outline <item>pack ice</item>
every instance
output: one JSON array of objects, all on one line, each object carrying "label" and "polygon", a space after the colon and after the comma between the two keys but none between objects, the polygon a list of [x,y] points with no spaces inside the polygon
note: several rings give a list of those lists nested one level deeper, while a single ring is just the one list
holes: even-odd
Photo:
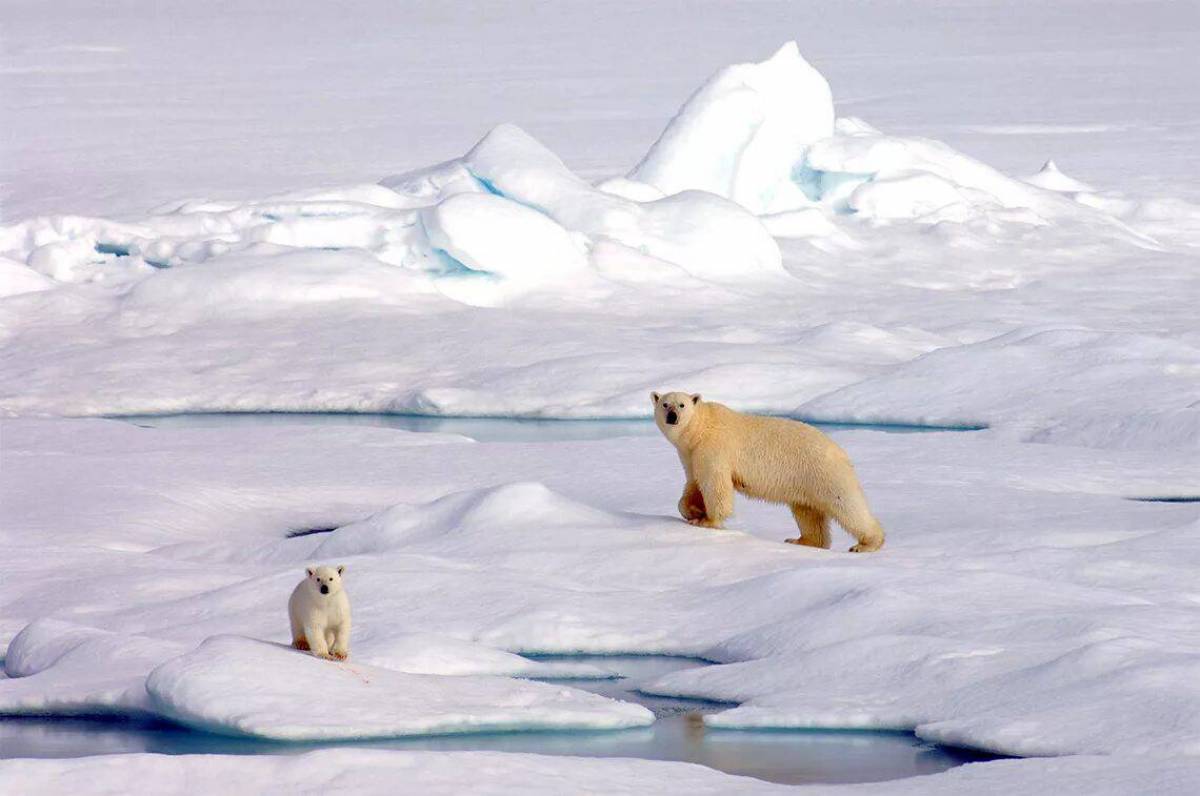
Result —
[{"label": "pack ice", "polygon": [[[882,133],[863,120],[837,115],[829,82],[789,42],[767,60],[724,68],[696,91],[630,172],[590,183],[517,125],[500,124],[461,157],[369,185],[301,191],[252,201],[188,200],[139,218],[42,217],[0,227],[0,356],[0,411],[17,414],[89,414],[197,411],[382,411],[485,416],[644,417],[644,394],[666,378],[753,410],[798,413],[821,419],[1004,427],[1025,438],[1102,446],[1197,445],[1200,360],[1193,309],[1200,208],[1169,196],[1131,197],[1068,177],[1053,161],[1031,177],[1013,178],[936,140]],[[978,372],[1005,374],[979,391]]]},{"label": "pack ice", "polygon": [[[586,181],[520,127],[501,124],[461,157],[372,184],[302,191],[250,201],[186,200],[139,218],[44,217],[0,227],[0,412],[14,416],[246,410],[408,411],[429,414],[568,417],[646,416],[648,390],[682,386],[748,409],[839,420],[990,427],[974,434],[839,433],[890,536],[886,551],[859,559],[778,544],[795,530],[780,509],[741,502],[730,533],[700,533],[673,517],[679,463],[658,438],[515,445],[365,428],[142,429],[101,419],[4,419],[0,539],[6,553],[0,636],[6,642],[0,714],[167,716],[195,727],[292,740],[529,726],[615,728],[648,722],[644,710],[520,677],[607,676],[601,669],[534,662],[520,652],[629,652],[701,655],[716,663],[660,679],[655,692],[738,703],[707,720],[714,727],[906,729],[932,741],[1045,758],[979,764],[926,780],[860,789],[880,792],[1193,791],[1200,748],[1196,571],[1200,529],[1192,502],[1199,493],[1200,342],[1195,313],[1199,208],[1173,196],[1129,196],[1048,165],[1016,179],[938,141],[891,134],[835,112],[830,85],[790,44],[766,61],[723,69],[692,96],[630,172]],[[175,767],[214,782],[235,769],[247,785],[344,765],[349,782],[377,783],[399,767],[447,793],[481,780],[561,788],[562,777],[595,775],[597,787],[775,790],[672,764],[511,756],[422,756],[335,749],[286,761],[188,758]],[[349,558],[356,624],[352,669],[286,650],[285,599],[308,561]],[[81,778],[170,777],[156,755],[72,763]],[[63,768],[25,761],[0,764],[0,780],[37,789]],[[284,682],[343,699],[354,715],[329,719]],[[333,532],[288,539],[289,530],[320,527]]]}]

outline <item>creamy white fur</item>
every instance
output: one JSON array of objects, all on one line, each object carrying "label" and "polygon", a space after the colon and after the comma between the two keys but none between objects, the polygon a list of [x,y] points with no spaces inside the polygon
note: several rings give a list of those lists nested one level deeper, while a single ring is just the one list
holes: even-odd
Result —
[{"label": "creamy white fur", "polygon": [[858,540],[851,552],[869,552],[879,549],[884,541],[883,529],[871,513],[848,455],[824,433],[800,421],[738,413],[721,404],[702,401],[700,395],[675,392],[665,394],[651,393],[658,428],[677,449],[686,474],[686,485],[679,503],[680,514],[692,524],[719,529],[732,513],[735,490],[751,497],[789,505],[802,534],[788,542],[824,548],[830,547],[829,519],[833,519]]},{"label": "creamy white fur", "polygon": [[343,587],[342,576],[346,568],[341,565],[335,567],[324,566],[307,568],[306,577],[294,589],[288,604],[293,646],[298,649],[311,651],[315,656],[343,660],[348,657],[351,628],[351,614],[349,598]]}]

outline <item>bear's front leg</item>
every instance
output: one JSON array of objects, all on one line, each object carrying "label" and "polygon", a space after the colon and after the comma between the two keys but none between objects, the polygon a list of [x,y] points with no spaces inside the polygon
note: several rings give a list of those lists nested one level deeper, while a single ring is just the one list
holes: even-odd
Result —
[{"label": "bear's front leg", "polygon": [[346,620],[339,625],[336,629],[333,643],[330,649],[330,653],[333,658],[339,660],[347,660],[349,653],[350,621]]},{"label": "bear's front leg", "polygon": [[718,470],[710,470],[699,474],[697,480],[706,512],[704,518],[688,521],[692,524],[702,527],[720,529],[732,513],[733,507],[734,493],[731,474]]},{"label": "bear's front leg", "polygon": [[304,629],[306,639],[309,643],[312,654],[318,657],[325,658],[329,658],[329,651],[326,639],[324,626],[306,625]]},{"label": "bear's front leg", "polygon": [[685,487],[683,494],[678,504],[679,513],[686,520],[690,521],[704,519],[707,514],[703,496],[695,481],[689,480]]}]

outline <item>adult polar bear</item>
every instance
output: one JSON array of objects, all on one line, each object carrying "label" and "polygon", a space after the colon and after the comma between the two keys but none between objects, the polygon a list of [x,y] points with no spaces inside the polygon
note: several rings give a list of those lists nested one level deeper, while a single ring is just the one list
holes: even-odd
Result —
[{"label": "adult polar bear", "polygon": [[848,455],[826,435],[809,425],[794,420],[741,414],[719,403],[702,401],[699,394],[652,392],[656,424],[678,451],[687,479],[678,510],[689,523],[719,529],[732,512],[734,491],[767,501],[788,504],[800,529],[800,536],[787,542],[822,548],[830,548],[829,519],[833,519],[858,540],[850,552],[872,552],[884,544],[884,530],[871,513]]}]

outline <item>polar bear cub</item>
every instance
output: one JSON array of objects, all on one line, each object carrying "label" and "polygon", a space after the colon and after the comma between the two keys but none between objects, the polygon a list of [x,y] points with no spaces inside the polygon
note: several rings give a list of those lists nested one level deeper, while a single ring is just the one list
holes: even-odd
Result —
[{"label": "polar bear cub", "polygon": [[651,392],[658,428],[677,449],[687,480],[678,506],[681,515],[692,524],[719,529],[732,512],[734,491],[770,502],[789,504],[801,535],[787,542],[823,548],[831,547],[829,520],[833,519],[858,540],[850,552],[872,552],[884,544],[884,531],[870,510],[848,455],[824,433],[804,423],[788,419],[742,414],[719,403],[703,401],[699,394]]},{"label": "polar bear cub", "polygon": [[344,660],[348,657],[351,628],[351,615],[349,599],[342,582],[345,566],[333,566],[307,567],[306,578],[297,585],[290,598],[288,605],[293,648],[310,651],[318,657]]}]

